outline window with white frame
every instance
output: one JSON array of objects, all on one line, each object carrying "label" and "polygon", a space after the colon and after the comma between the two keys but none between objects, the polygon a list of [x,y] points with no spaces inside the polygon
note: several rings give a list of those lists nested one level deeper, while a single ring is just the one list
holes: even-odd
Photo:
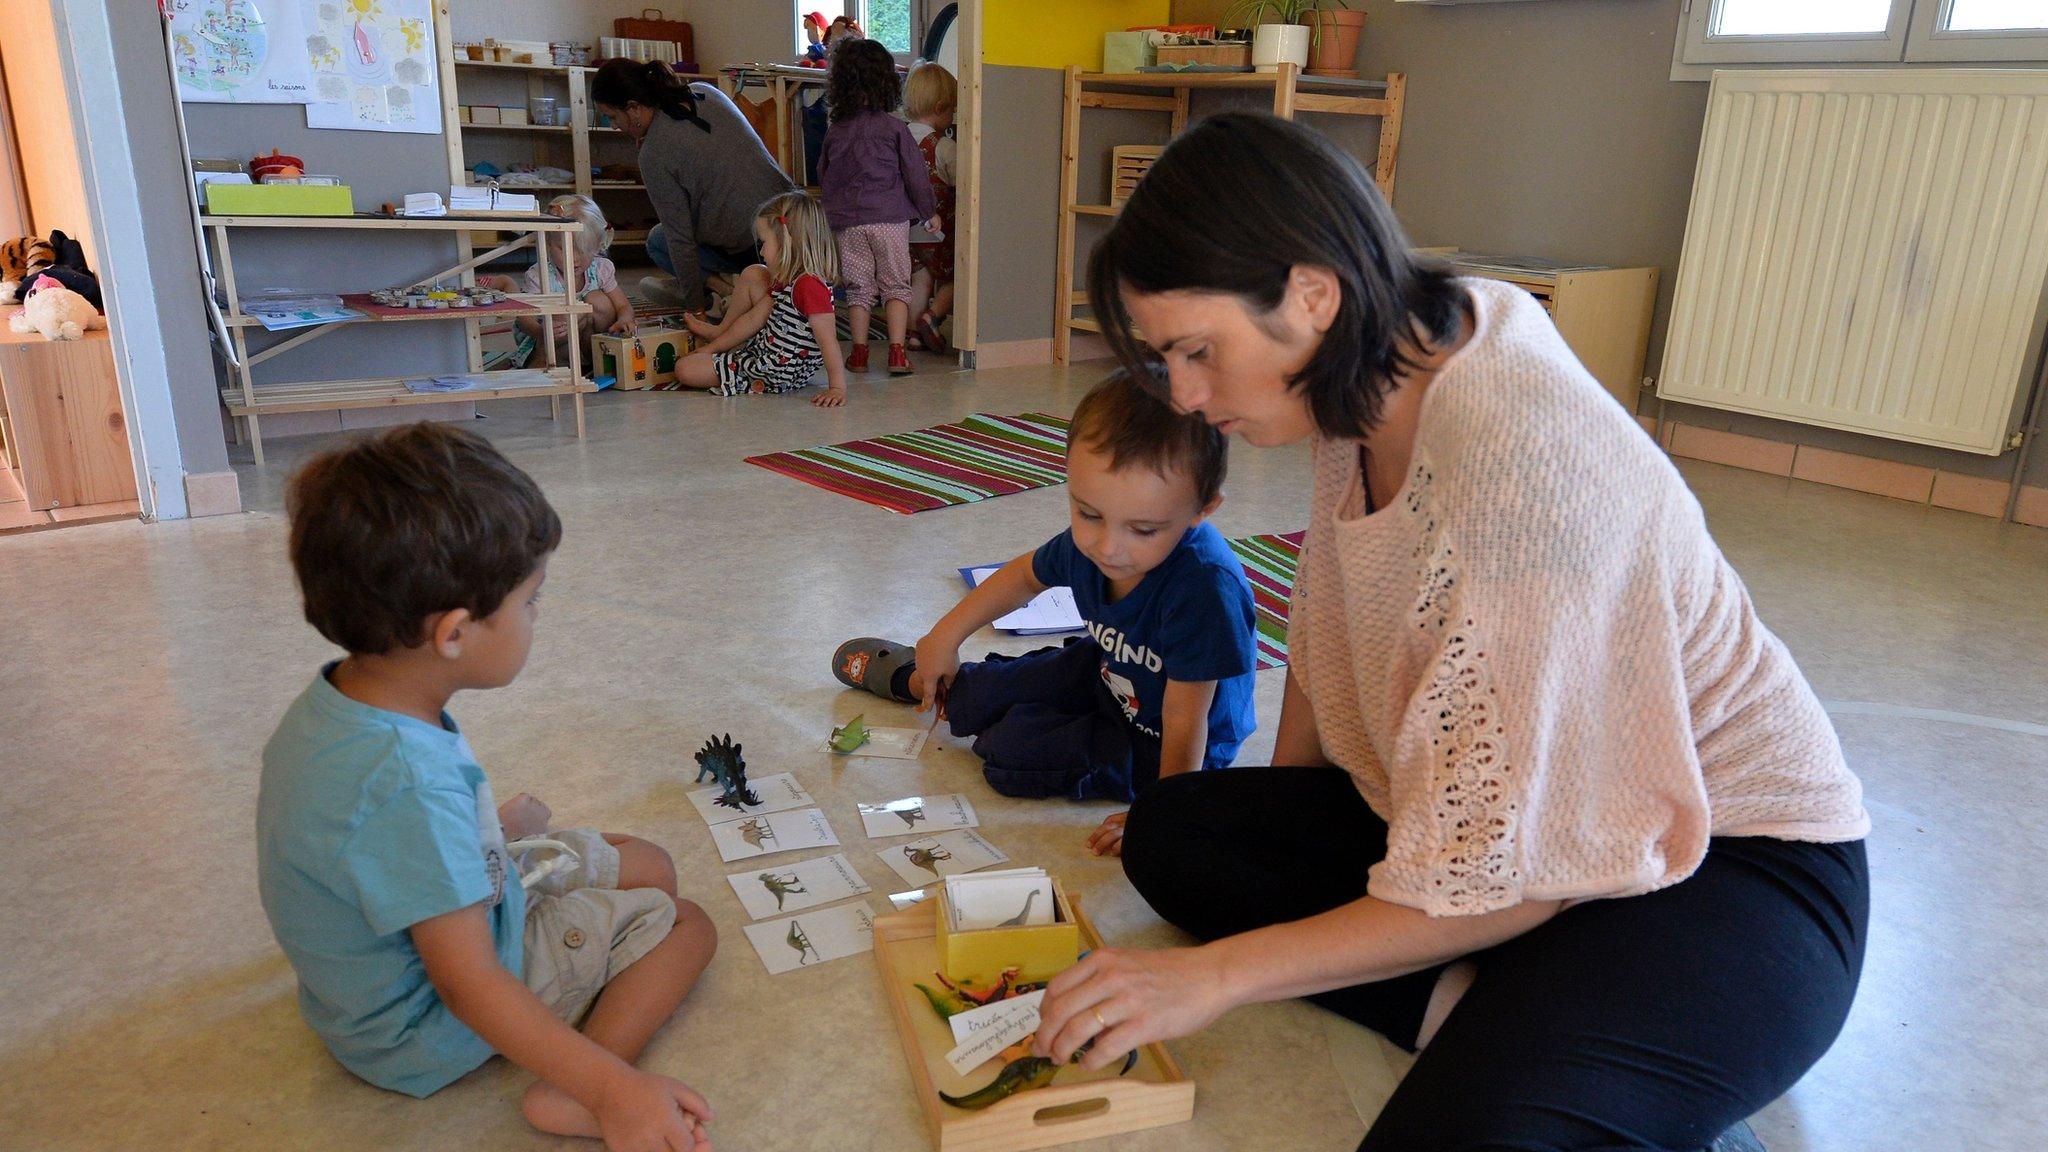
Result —
[{"label": "window with white frame", "polygon": [[923,22],[921,0],[815,0],[795,0],[793,7],[793,46],[797,56],[803,56],[809,42],[804,26],[805,14],[815,12],[829,21],[841,15],[849,16],[858,22],[867,37],[881,42],[899,57],[914,53],[917,29]]},{"label": "window with white frame", "polygon": [[1705,65],[1771,63],[2048,61],[2048,0],[1688,0],[1682,8],[1680,63]]}]

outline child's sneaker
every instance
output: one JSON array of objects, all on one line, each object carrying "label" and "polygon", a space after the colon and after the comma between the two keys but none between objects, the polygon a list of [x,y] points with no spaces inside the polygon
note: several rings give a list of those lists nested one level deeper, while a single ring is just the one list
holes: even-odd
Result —
[{"label": "child's sneaker", "polygon": [[912,374],[914,370],[907,353],[905,344],[890,344],[888,356],[888,373],[893,376]]},{"label": "child's sneaker", "polygon": [[867,372],[869,365],[869,346],[865,343],[855,343],[846,360],[846,369],[851,372]]},{"label": "child's sneaker", "polygon": [[909,669],[914,667],[915,647],[872,637],[864,637],[845,642],[836,651],[832,660],[832,671],[836,678],[848,687],[864,689],[884,698],[904,703],[920,703],[908,690]]}]

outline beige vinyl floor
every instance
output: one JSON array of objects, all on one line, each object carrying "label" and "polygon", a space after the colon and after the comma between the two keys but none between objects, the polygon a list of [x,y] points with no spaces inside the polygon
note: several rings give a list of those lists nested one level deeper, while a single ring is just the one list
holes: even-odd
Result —
[{"label": "beige vinyl floor", "polygon": [[[1063,877],[1114,944],[1169,944],[1177,938],[1082,841],[1109,805],[1008,801],[988,793],[967,750],[947,740],[914,763],[828,757],[820,743],[830,725],[863,711],[872,723],[911,723],[908,710],[838,688],[825,665],[838,640],[867,632],[912,639],[961,593],[955,567],[1018,555],[1063,525],[1065,496],[1056,488],[906,518],[743,465],[742,456],[895,431],[982,411],[1068,410],[1093,374],[1086,368],[869,378],[839,412],[817,412],[799,399],[616,393],[592,398],[586,442],[531,401],[487,405],[480,427],[542,483],[566,521],[530,666],[514,686],[453,703],[500,794],[534,791],[565,821],[640,834],[667,847],[724,938],[709,975],[643,1062],[692,1083],[715,1103],[720,1150],[917,1150],[928,1146],[870,960],[856,957],[771,979],[739,931],[746,920],[685,790],[688,753],[713,733],[733,732],[756,772],[794,771],[824,806],[848,853],[880,898],[899,887],[862,836],[854,804],[925,791],[973,794],[992,842]],[[278,441],[268,467],[239,467],[248,514],[185,523],[96,525],[0,539],[0,1095],[0,1149],[512,1149],[595,1147],[533,1134],[514,1111],[527,1075],[499,1060],[424,1103],[365,1087],[331,1062],[295,1013],[292,975],[271,939],[254,890],[252,829],[259,749],[281,711],[330,653],[300,618],[283,547],[282,478],[318,442]],[[2048,1129],[2048,928],[2048,532],[1710,465],[1684,463],[1715,533],[1830,705],[1874,815],[1875,911],[1867,974],[1848,1029],[1825,1061],[1756,1123],[1773,1150],[2038,1150]],[[1172,1048],[1200,1087],[1192,1124],[1097,1143],[1119,1149],[1351,1149],[1399,1068],[1368,1035],[1297,1002],[1241,1010]],[[1232,536],[1304,526],[1305,453],[1239,448],[1218,525]],[[1260,676],[1261,731],[1244,762],[1263,762],[1282,674]],[[1021,651],[1032,642],[984,635],[973,648]]]}]

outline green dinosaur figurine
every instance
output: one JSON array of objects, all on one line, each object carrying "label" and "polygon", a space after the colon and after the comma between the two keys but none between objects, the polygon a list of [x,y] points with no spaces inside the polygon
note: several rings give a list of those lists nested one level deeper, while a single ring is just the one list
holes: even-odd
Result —
[{"label": "green dinosaur figurine", "polygon": [[843,755],[850,754],[866,744],[871,738],[864,724],[864,714],[855,717],[846,724],[833,728],[828,744],[831,751]]},{"label": "green dinosaur figurine", "polygon": [[976,991],[970,987],[954,983],[942,973],[933,974],[945,991],[940,991],[920,982],[913,982],[942,1019],[949,1019],[953,1015],[1043,988],[1044,983],[1026,984],[1015,984],[1019,969],[1012,967],[1004,971],[994,985],[985,991]]},{"label": "green dinosaur figurine", "polygon": [[985,1109],[1017,1093],[1047,1086],[1059,1070],[1060,1065],[1048,1057],[1026,1056],[1007,1064],[991,1083],[973,1092],[957,1097],[941,1092],[940,1099],[951,1106],[967,1110]]}]

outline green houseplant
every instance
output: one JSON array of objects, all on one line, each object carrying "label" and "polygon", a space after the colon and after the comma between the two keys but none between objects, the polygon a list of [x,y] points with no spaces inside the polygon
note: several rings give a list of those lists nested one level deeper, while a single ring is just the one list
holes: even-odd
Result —
[{"label": "green houseplant", "polygon": [[1256,72],[1276,72],[1281,63],[1290,61],[1301,67],[1307,67],[1312,31],[1304,21],[1316,8],[1318,0],[1245,0],[1230,11],[1230,23],[1254,28],[1252,60]]}]

